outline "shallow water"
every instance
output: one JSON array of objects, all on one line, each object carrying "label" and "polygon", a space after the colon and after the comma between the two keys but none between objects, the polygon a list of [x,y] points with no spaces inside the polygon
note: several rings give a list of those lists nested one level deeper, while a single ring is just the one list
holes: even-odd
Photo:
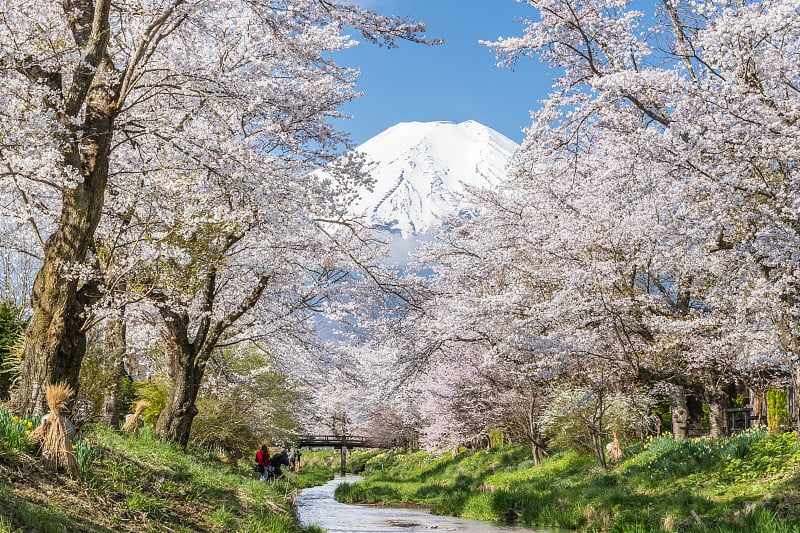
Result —
[{"label": "shallow water", "polygon": [[534,530],[525,528],[495,525],[491,523],[469,520],[453,517],[432,515],[423,510],[413,509],[370,507],[351,505],[336,502],[333,496],[336,486],[344,482],[351,483],[362,480],[357,476],[338,477],[324,485],[303,490],[300,495],[297,505],[297,517],[304,527],[315,523],[330,533],[391,533],[395,532],[420,533],[434,531],[443,532],[492,533],[504,532],[533,533],[555,533],[554,531]]}]

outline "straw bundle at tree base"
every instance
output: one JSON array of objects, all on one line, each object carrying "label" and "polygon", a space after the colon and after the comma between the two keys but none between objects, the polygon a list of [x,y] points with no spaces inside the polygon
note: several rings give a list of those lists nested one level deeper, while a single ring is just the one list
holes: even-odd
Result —
[{"label": "straw bundle at tree base", "polygon": [[36,442],[41,442],[41,453],[44,467],[48,470],[55,472],[62,468],[73,476],[77,475],[79,469],[76,456],[72,448],[72,444],[66,424],[66,418],[60,414],[67,402],[74,392],[65,382],[46,386],[46,398],[50,413],[32,435]]},{"label": "straw bundle at tree base", "polygon": [[140,426],[140,421],[142,413],[146,409],[150,406],[149,402],[141,400],[136,403],[134,415],[127,419],[124,425],[122,426],[122,430],[130,432],[137,436]]},{"label": "straw bundle at tree base", "polygon": [[608,457],[613,461],[619,461],[622,457],[624,452],[620,442],[617,436],[616,431],[613,434],[614,439],[611,447],[608,452]]}]

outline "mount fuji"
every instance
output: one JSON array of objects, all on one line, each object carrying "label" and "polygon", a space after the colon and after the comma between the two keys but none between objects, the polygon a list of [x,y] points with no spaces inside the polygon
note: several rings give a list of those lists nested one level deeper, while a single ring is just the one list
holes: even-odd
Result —
[{"label": "mount fuji", "polygon": [[498,132],[477,122],[469,120],[461,123],[443,122],[417,122],[399,123],[365,142],[355,149],[365,155],[372,165],[369,172],[375,182],[373,191],[363,191],[351,207],[353,214],[365,215],[372,226],[395,234],[399,233],[406,239],[433,231],[441,224],[442,218],[463,211],[460,195],[466,186],[493,188],[506,178],[506,164],[518,145]]}]

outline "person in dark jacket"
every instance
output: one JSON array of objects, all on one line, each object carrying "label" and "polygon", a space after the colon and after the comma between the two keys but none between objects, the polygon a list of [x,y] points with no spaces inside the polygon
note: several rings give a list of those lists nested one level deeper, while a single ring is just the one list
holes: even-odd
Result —
[{"label": "person in dark jacket", "polygon": [[282,451],[271,458],[269,462],[268,477],[277,479],[285,477],[281,469],[281,466],[289,466],[289,461],[288,456],[286,452],[282,450]]}]

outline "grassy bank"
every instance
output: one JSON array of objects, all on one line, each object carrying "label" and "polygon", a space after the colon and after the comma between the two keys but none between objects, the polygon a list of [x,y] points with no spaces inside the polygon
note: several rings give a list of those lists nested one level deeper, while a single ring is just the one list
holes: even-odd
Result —
[{"label": "grassy bank", "polygon": [[339,501],[371,503],[406,502],[431,505],[435,513],[532,526],[577,529],[582,531],[638,533],[689,531],[742,532],[755,533],[800,532],[800,448],[794,433],[770,435],[763,430],[754,430],[731,438],[715,440],[701,439],[678,441],[665,437],[629,446],[623,459],[609,470],[599,469],[594,458],[570,452],[550,456],[538,467],[528,460],[529,450],[522,447],[508,447],[473,453],[401,454],[390,452],[364,452],[355,454],[349,463],[366,474],[366,482],[342,486],[336,491]]},{"label": "grassy bank", "polygon": [[314,533],[317,529],[302,530],[296,523],[291,504],[299,488],[323,483],[333,476],[332,460],[313,454],[304,454],[305,463],[302,474],[287,474],[287,480],[269,483],[256,480],[249,456],[234,466],[226,464],[216,455],[196,450],[186,452],[157,440],[146,427],[138,438],[98,428],[79,439],[75,446],[83,465],[79,480],[41,470],[39,459],[21,450],[9,441],[0,442],[0,533],[35,532],[43,533],[144,531],[161,532],[235,532]]}]

